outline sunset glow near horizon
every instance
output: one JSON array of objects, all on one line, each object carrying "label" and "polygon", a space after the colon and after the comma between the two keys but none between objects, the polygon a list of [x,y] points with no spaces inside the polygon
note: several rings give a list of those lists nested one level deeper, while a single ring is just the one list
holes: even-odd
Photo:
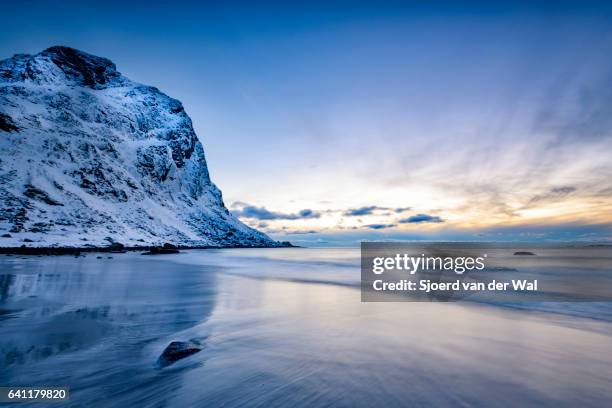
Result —
[{"label": "sunset glow near horizon", "polygon": [[612,12],[603,6],[562,2],[549,9],[545,2],[456,5],[444,2],[433,5],[364,5],[348,10],[344,6],[315,4],[290,7],[276,4],[254,10],[248,6],[178,5],[124,6],[120,17],[98,12],[84,31],[76,18],[96,6],[78,3],[57,5],[50,2],[29,10],[6,10],[16,17],[6,20],[1,31],[1,59],[17,53],[34,53],[58,43],[110,58],[125,75],[138,82],[154,85],[183,103],[204,146],[212,180],[222,189],[227,207],[248,224],[277,238],[299,243],[356,242],[361,239],[440,239],[525,240],[534,239],[603,241],[612,239]]}]

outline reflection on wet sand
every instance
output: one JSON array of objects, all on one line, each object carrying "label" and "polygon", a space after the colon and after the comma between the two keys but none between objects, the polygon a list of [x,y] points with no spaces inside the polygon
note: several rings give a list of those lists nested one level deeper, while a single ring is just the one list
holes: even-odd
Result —
[{"label": "reflection on wet sand", "polygon": [[201,267],[180,267],[180,277],[173,279],[169,273],[179,273],[162,260],[145,261],[132,254],[108,260],[99,260],[92,256],[83,258],[59,257],[4,260],[0,282],[0,309],[4,320],[0,326],[0,382],[4,384],[44,384],[61,382],[76,388],[85,388],[84,394],[93,397],[99,390],[99,385],[123,387],[132,380],[149,381],[155,376],[149,356],[143,358],[148,343],[162,342],[185,329],[206,320],[212,311],[215,299],[215,274]]}]

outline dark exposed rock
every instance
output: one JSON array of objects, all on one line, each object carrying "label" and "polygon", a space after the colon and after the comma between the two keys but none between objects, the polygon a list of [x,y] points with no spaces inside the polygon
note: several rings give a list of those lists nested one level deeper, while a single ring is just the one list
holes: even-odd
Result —
[{"label": "dark exposed rock", "polygon": [[42,232],[47,232],[51,230],[52,224],[52,223],[46,224],[48,223],[38,222],[37,223],[33,223],[31,227],[26,230],[29,232],[35,232],[33,233]]},{"label": "dark exposed rock", "polygon": [[10,116],[7,115],[0,112],[0,130],[7,132],[18,131],[18,127],[14,124]]},{"label": "dark exposed rock", "polygon": [[97,57],[69,47],[61,46],[54,46],[45,50],[42,54],[47,56],[70,78],[81,82],[83,85],[93,87],[106,84],[109,80],[119,78],[120,74],[116,70],[116,65],[106,58]]},{"label": "dark exposed rock", "polygon": [[536,255],[535,253],[527,251],[518,251],[514,253],[514,255],[523,256],[527,256]]},{"label": "dark exposed rock", "polygon": [[49,205],[58,206],[64,205],[53,199],[44,191],[30,184],[25,184],[27,185],[23,186],[27,189],[24,191],[24,195],[29,198],[41,201]]},{"label": "dark exposed rock", "polygon": [[147,146],[149,147],[139,149],[137,154],[139,158],[139,171],[143,176],[147,176],[155,180],[165,181],[172,167],[172,158],[165,146]]},{"label": "dark exposed rock", "polygon": [[180,253],[180,252],[176,246],[169,243],[165,243],[162,247],[151,247],[149,251],[148,252],[144,252],[143,255],[152,255],[169,254],[173,254]]},{"label": "dark exposed rock", "polygon": [[4,238],[10,238],[12,237],[11,234],[5,233],[4,235],[3,233],[1,237]]},{"label": "dark exposed rock", "polygon": [[125,247],[124,245],[118,242],[112,242],[108,247],[109,252],[114,253],[124,253],[126,252]]},{"label": "dark exposed rock", "polygon": [[166,348],[160,356],[157,362],[160,367],[165,367],[172,364],[177,361],[184,358],[199,352],[204,348],[200,344],[193,341],[184,342],[182,341],[172,341]]}]

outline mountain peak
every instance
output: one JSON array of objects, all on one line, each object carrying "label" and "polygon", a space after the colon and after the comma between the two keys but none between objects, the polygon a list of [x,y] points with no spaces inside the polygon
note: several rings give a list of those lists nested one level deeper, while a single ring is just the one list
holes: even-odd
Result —
[{"label": "mountain peak", "polygon": [[29,81],[39,84],[75,85],[98,89],[122,85],[126,80],[116,69],[115,63],[106,58],[97,56],[72,48],[64,46],[53,46],[37,54],[32,55],[26,54],[17,54],[10,58],[0,61],[0,82],[18,82]]},{"label": "mountain peak", "polygon": [[98,85],[105,85],[113,79],[117,78],[121,75],[117,71],[114,63],[108,59],[89,54],[73,48],[64,46],[53,46],[43,51],[40,55],[49,57],[53,63],[59,67],[69,77],[82,81],[83,85],[92,87]]}]

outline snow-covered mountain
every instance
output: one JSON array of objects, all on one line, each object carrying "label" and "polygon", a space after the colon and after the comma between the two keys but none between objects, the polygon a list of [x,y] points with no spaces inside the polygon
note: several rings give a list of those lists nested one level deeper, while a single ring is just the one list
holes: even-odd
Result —
[{"label": "snow-covered mountain", "polygon": [[119,73],[112,61],[70,48],[55,46],[34,55],[19,54],[0,62],[0,236],[0,247],[33,246],[103,246],[115,241],[130,246],[158,245],[165,242],[194,246],[278,246],[268,236],[244,225],[225,208],[220,191],[210,180],[202,146],[181,103],[152,87],[133,82]]}]

